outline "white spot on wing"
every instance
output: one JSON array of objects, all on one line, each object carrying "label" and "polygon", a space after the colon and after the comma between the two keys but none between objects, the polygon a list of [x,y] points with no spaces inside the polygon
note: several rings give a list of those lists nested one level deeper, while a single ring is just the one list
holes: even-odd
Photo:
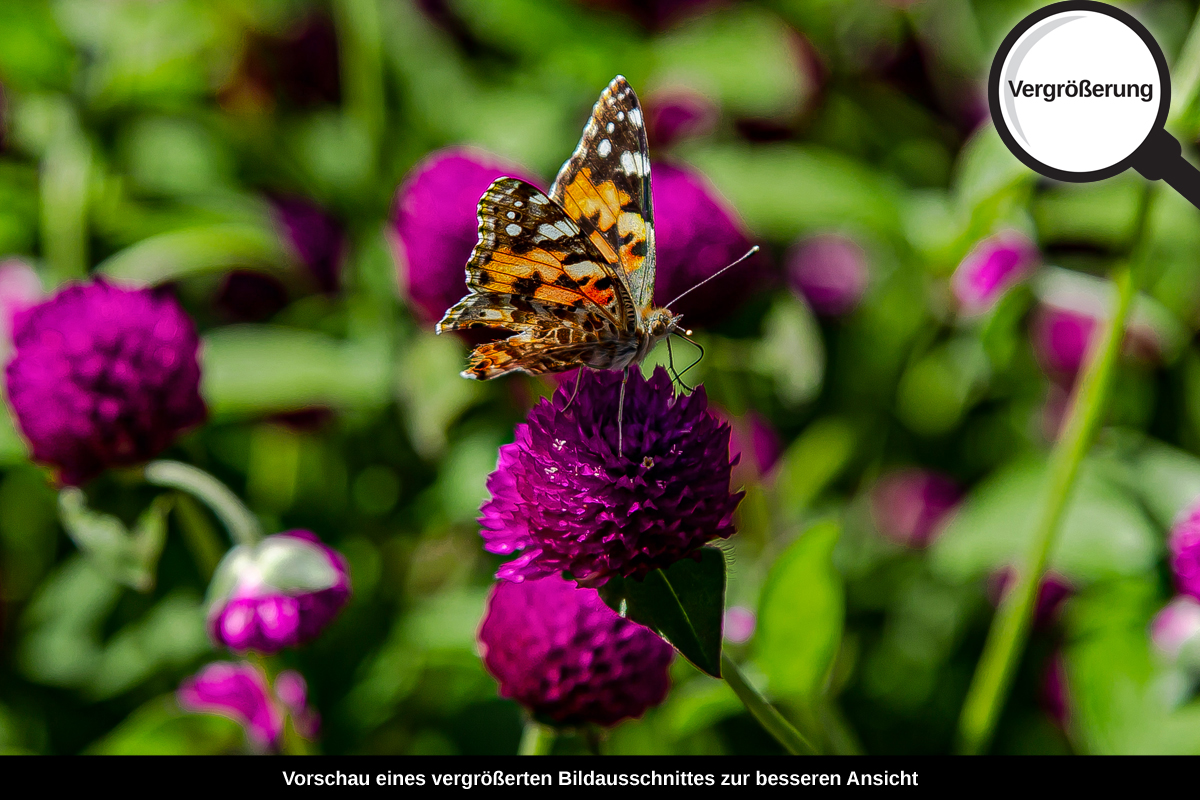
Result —
[{"label": "white spot on wing", "polygon": [[618,111],[617,116],[618,121],[623,121],[625,118],[625,112],[623,111]]},{"label": "white spot on wing", "polygon": [[506,215],[508,219],[513,220],[511,219],[515,219],[516,215],[514,211],[508,211]]},{"label": "white spot on wing", "polygon": [[638,174],[637,162],[635,160],[635,154],[628,151],[621,152],[620,161],[622,168],[626,174]]},{"label": "white spot on wing", "polygon": [[607,132],[611,134],[615,131],[615,124],[611,121],[607,123],[606,128]]},{"label": "white spot on wing", "polygon": [[629,114],[629,118],[633,125],[639,127],[642,125],[642,121],[640,109],[636,108],[630,110]]},{"label": "white spot on wing", "polygon": [[601,157],[607,157],[611,152],[611,143],[609,139],[602,139],[599,143],[597,150]]},{"label": "white spot on wing", "polygon": [[544,205],[548,203],[548,198],[541,194],[537,194],[530,197],[530,201],[536,205]]},{"label": "white spot on wing", "polygon": [[539,227],[537,232],[547,239],[556,240],[565,234],[557,227],[544,222]]},{"label": "white spot on wing", "polygon": [[580,229],[568,220],[560,220],[555,223],[558,230],[562,231],[566,236],[574,236],[580,233]]},{"label": "white spot on wing", "polygon": [[521,227],[516,224],[508,224],[505,229],[509,236],[517,236],[521,231]]},{"label": "white spot on wing", "polygon": [[524,204],[523,201],[517,200],[514,204],[517,208],[521,208]]}]

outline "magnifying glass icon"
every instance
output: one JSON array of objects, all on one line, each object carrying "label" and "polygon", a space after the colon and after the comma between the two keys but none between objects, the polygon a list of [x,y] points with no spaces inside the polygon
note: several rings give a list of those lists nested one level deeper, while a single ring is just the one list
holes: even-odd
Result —
[{"label": "magnifying glass icon", "polygon": [[1200,208],[1200,172],[1182,157],[1180,143],[1163,128],[1170,106],[1170,76],[1163,53],[1147,29],[1127,12],[1093,0],[1070,0],[1049,5],[1027,16],[1006,36],[993,61],[989,82],[989,103],[993,121],[1003,141],[1020,160],[1036,172],[1061,181],[1090,182],[1111,177],[1131,167],[1150,180],[1164,180],[1193,204]]}]

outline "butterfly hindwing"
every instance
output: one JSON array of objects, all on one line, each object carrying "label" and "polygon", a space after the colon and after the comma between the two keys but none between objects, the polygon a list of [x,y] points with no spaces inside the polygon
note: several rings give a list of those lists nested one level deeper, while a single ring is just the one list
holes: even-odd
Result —
[{"label": "butterfly hindwing", "polygon": [[636,325],[637,312],[615,271],[560,206],[534,186],[514,178],[500,178],[491,185],[478,204],[479,239],[467,265],[467,283],[472,292],[450,310],[438,325],[438,332],[482,325],[526,331],[540,319],[557,321],[561,324],[580,327],[585,320],[592,319],[592,327],[603,325],[623,330]]},{"label": "butterfly hindwing", "polygon": [[649,155],[644,120],[636,94],[623,77],[618,76],[607,87],[596,104],[578,147],[557,176],[549,195],[583,231],[599,253],[610,263],[618,266],[639,313],[644,315],[652,309],[655,280],[655,253]]}]

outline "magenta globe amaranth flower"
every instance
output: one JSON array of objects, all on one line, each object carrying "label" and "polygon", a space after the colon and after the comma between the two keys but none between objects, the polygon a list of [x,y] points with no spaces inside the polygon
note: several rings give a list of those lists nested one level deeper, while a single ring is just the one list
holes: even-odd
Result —
[{"label": "magenta globe amaranth flower", "polygon": [[911,468],[893,472],[881,478],[871,490],[871,510],[876,528],[888,538],[904,546],[920,548],[929,544],[960,499],[961,493],[956,483],[945,475],[918,468]]},{"label": "magenta globe amaranth flower", "polygon": [[336,292],[340,284],[341,267],[345,248],[344,234],[338,221],[316,204],[302,197],[290,196],[276,196],[272,201],[276,218],[286,241],[322,292],[329,293]]},{"label": "magenta globe amaranth flower", "polygon": [[1170,563],[1177,587],[1180,593],[1200,600],[1200,502],[1187,510],[1172,528],[1169,538]]},{"label": "magenta globe amaranth flower", "polygon": [[286,647],[293,647],[315,638],[339,612],[349,599],[350,587],[347,563],[338,552],[324,545],[313,533],[303,530],[293,530],[270,536],[253,545],[240,545],[230,550],[218,567],[209,589],[208,629],[212,640],[237,652],[252,650],[269,654]]},{"label": "magenta globe amaranth flower", "polygon": [[623,376],[617,371],[584,371],[576,398],[570,402],[575,387],[562,385],[551,400],[542,400],[516,430],[516,442],[500,447],[498,466],[486,482],[492,498],[481,507],[481,532],[488,552],[519,555],[498,570],[498,578],[518,582],[568,571],[582,586],[599,587],[615,576],[642,578],[649,572],[693,555],[706,542],[734,534],[733,514],[743,494],[730,492],[729,426],[709,413],[703,387],[688,395],[675,396],[667,371],[660,366],[648,381],[635,369],[631,370],[626,391],[623,424],[623,453],[618,451],[618,400]]},{"label": "magenta globe amaranth flower", "polygon": [[656,273],[655,301],[659,304],[671,304],[672,311],[683,315],[688,326],[708,327],[727,317],[755,288],[762,276],[766,257],[761,252],[692,292],[677,303],[671,301],[744,255],[751,248],[751,241],[735,216],[701,174],[690,169],[666,163],[655,163],[652,168],[652,189],[655,227]]},{"label": "magenta globe amaranth flower", "polygon": [[393,243],[402,289],[417,312],[430,324],[441,318],[447,310],[467,293],[465,266],[478,238],[477,206],[481,197],[495,179],[508,176],[539,183],[525,171],[484,153],[462,148],[451,148],[434,153],[414,167],[398,190],[392,218]]},{"label": "magenta globe amaranth flower", "polygon": [[6,368],[8,396],[19,427],[31,445],[33,460],[55,467],[63,484],[79,485],[110,467],[130,466],[150,459],[169,446],[180,432],[203,421],[207,413],[199,392],[198,337],[193,323],[170,294],[161,289],[128,289],[97,278],[91,283],[67,286],[46,302],[15,314],[13,325],[13,356]]},{"label": "magenta globe amaranth flower", "polygon": [[652,147],[667,147],[683,139],[708,134],[714,129],[719,117],[719,109],[711,99],[695,91],[681,87],[661,90],[647,99],[645,106],[647,134]]},{"label": "magenta globe amaranth flower", "polygon": [[673,648],[650,630],[620,616],[604,603],[595,589],[577,588],[556,575],[521,583],[499,582],[493,588],[478,636],[486,668],[498,680],[500,694],[524,705],[538,719],[566,727],[591,723],[608,727],[623,719],[641,716],[646,710],[662,702],[669,689],[668,669],[673,657]]},{"label": "magenta globe amaranth flower", "polygon": [[1007,231],[985,239],[977,244],[956,269],[951,281],[951,288],[962,310],[970,315],[980,313],[991,307],[1005,291],[1028,275],[1039,264],[1040,254],[1036,246],[1023,235],[1014,231]]},{"label": "magenta globe amaranth flower", "polygon": [[865,252],[853,240],[839,235],[828,234],[811,237],[794,246],[787,256],[787,277],[791,289],[807,301],[816,313],[822,316],[839,316],[849,313],[857,307],[869,283],[869,272]]},{"label": "magenta globe amaranth flower", "polygon": [[266,676],[260,668],[244,663],[216,662],[208,665],[194,676],[184,681],[177,693],[177,701],[182,709],[193,712],[218,714],[234,720],[243,726],[250,741],[260,749],[274,748],[283,732],[284,722],[283,712],[271,694]]}]

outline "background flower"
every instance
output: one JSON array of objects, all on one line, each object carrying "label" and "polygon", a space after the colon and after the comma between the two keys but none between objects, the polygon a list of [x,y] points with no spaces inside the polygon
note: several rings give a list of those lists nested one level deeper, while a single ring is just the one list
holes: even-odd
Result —
[{"label": "background flower", "polygon": [[500,581],[493,587],[478,635],[486,668],[499,681],[500,694],[524,705],[537,718],[567,727],[591,723],[608,727],[626,718],[639,716],[665,699],[669,686],[668,668],[673,658],[673,649],[652,631],[622,617],[605,605],[595,589],[579,588],[556,576],[516,583]]},{"label": "background flower", "polygon": [[161,290],[123,288],[99,278],[90,283],[66,287],[46,302],[16,314],[13,325],[14,354],[6,369],[8,396],[21,430],[30,443],[34,459],[57,469],[61,482],[78,486],[107,468],[139,464],[159,454],[184,430],[203,421],[207,413],[199,392],[198,338],[193,323],[169,294]]},{"label": "background flower", "polygon": [[251,650],[269,654],[286,647],[293,647],[314,639],[340,611],[351,595],[347,562],[338,552],[326,546],[311,531],[293,530],[267,537],[256,545],[236,547],[227,554],[213,579],[208,620],[209,632],[214,641],[237,652]]},{"label": "background flower", "polygon": [[283,715],[273,698],[265,675],[260,668],[245,663],[215,662],[208,665],[180,686],[177,696],[180,707],[187,711],[218,714],[232,719],[242,725],[250,742],[262,749],[275,747],[283,731]]},{"label": "background flower", "polygon": [[881,478],[871,491],[871,511],[877,529],[887,537],[900,544],[913,547],[923,547],[929,544],[943,521],[958,502],[961,493],[955,482],[941,474],[917,468],[912,468],[893,472]]},{"label": "background flower", "polygon": [[1035,245],[1023,235],[1015,231],[1007,231],[988,238],[978,243],[959,265],[954,274],[951,283],[954,294],[963,310],[968,313],[979,313],[992,306],[1006,290],[1029,274],[1038,264],[1041,256]]},{"label": "background flower", "polygon": [[793,246],[787,257],[787,278],[792,289],[809,303],[816,313],[825,316],[836,316],[848,313],[858,305],[869,282],[869,273],[865,253],[857,244],[844,236],[828,234],[811,237]]}]

